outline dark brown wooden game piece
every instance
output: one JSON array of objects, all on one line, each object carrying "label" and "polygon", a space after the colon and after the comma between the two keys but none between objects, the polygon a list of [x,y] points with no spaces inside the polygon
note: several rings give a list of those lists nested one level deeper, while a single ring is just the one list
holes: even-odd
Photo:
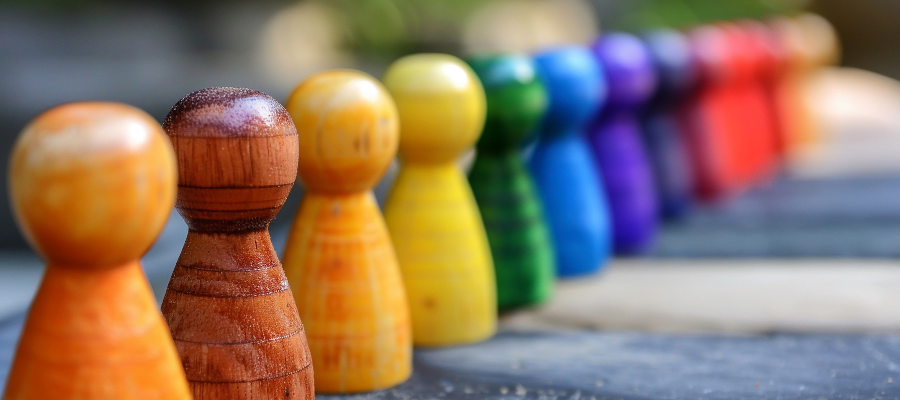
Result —
[{"label": "dark brown wooden game piece", "polygon": [[175,104],[162,126],[173,141],[179,167],[179,185],[176,207],[189,226],[187,239],[164,298],[162,308],[179,352],[195,399],[314,399],[313,371],[306,338],[290,288],[269,236],[268,225],[285,201],[296,177],[298,161],[298,135],[288,112],[274,99],[257,91],[233,88],[211,88],[192,93]]}]

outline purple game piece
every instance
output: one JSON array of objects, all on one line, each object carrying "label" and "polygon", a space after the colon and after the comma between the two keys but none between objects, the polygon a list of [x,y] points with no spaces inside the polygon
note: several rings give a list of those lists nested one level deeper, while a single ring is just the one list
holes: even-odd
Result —
[{"label": "purple game piece", "polygon": [[592,45],[593,53],[602,65],[610,89],[606,106],[596,117],[587,132],[602,176],[612,216],[615,253],[620,254],[638,254],[648,251],[654,242],[659,222],[656,190],[652,170],[641,137],[641,129],[638,115],[641,109],[654,93],[657,83],[657,79],[652,58],[642,42],[632,34],[612,33],[603,36]]}]

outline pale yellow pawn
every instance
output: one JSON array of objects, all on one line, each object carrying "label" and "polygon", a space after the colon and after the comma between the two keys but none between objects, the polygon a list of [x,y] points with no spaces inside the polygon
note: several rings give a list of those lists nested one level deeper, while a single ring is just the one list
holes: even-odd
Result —
[{"label": "pale yellow pawn", "polygon": [[29,313],[6,386],[5,400],[46,399],[190,400],[188,383],[171,336],[159,311],[139,262],[162,229],[175,201],[177,175],[174,150],[157,122],[146,113],[124,104],[92,102],[66,104],[46,111],[28,125],[18,139],[11,156],[9,170],[11,204],[19,226],[37,252],[48,262],[45,274]]},{"label": "pale yellow pawn", "polygon": [[297,87],[285,103],[299,134],[299,177],[306,190],[290,232],[284,254],[284,268],[305,327],[315,370],[316,391],[327,393],[348,393],[383,389],[403,382],[410,376],[412,367],[412,346],[409,310],[397,261],[385,224],[371,190],[383,175],[397,151],[399,126],[396,107],[384,87],[372,77],[357,71],[337,70],[316,74]]},{"label": "pale yellow pawn", "polygon": [[458,58],[440,54],[419,54],[402,58],[392,64],[383,77],[384,83],[393,96],[398,108],[401,126],[399,153],[401,168],[386,201],[384,212],[406,285],[412,315],[414,344],[418,346],[441,346],[471,343],[489,338],[496,330],[496,289],[492,261],[483,224],[466,177],[456,163],[456,159],[476,142],[483,128],[486,110],[484,89],[473,71]]}]

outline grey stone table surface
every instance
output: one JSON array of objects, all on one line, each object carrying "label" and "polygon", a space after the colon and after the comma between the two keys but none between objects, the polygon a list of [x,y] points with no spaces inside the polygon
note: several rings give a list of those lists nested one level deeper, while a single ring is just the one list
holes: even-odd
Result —
[{"label": "grey stone table surface", "polygon": [[[417,350],[414,356],[414,374],[410,380],[395,388],[364,394],[345,396],[319,396],[320,399],[422,399],[608,400],[785,399],[900,399],[900,336],[878,335],[788,335],[740,336],[668,335],[631,333],[577,332],[528,332],[506,331],[483,343],[452,348]],[[5,383],[15,343],[24,317],[19,314],[0,322],[0,381]]]},{"label": "grey stone table surface", "polygon": [[[864,179],[820,181],[781,181],[743,196],[730,204],[698,209],[688,221],[666,227],[648,264],[615,264],[602,279],[560,285],[556,300],[523,324],[508,324],[498,336],[482,344],[453,348],[416,351],[414,377],[398,388],[346,398],[373,399],[431,399],[480,398],[503,399],[883,399],[900,398],[900,324],[893,318],[871,320],[886,321],[875,333],[773,333],[793,325],[755,322],[741,334],[637,333],[645,319],[665,311],[671,327],[699,316],[720,324],[730,313],[722,296],[758,293],[735,305],[758,311],[760,304],[769,304],[782,321],[793,321],[790,312],[803,313],[812,308],[842,311],[823,302],[829,290],[856,301],[853,315],[889,313],[894,299],[887,284],[900,278],[891,259],[900,255],[900,176]],[[41,277],[41,261],[27,251],[4,251],[0,253],[0,385],[4,384],[26,309]],[[181,218],[174,213],[161,237],[143,260],[147,277],[160,300],[187,231]],[[633,310],[622,314],[646,313],[641,321],[616,322],[622,330],[546,330],[561,318],[554,308],[579,315],[563,315],[574,326],[608,329],[612,320],[596,318],[606,310]],[[280,250],[298,198],[297,190],[271,229],[276,249]],[[785,257],[834,257],[853,257],[846,265],[818,265],[816,261],[784,262]],[[673,257],[692,265],[693,257],[732,258],[735,262],[680,266],[664,261]],[[741,266],[736,258],[771,258],[775,264]],[[596,304],[581,311],[573,305],[597,291]],[[809,284],[796,291],[790,282],[808,277],[828,285]],[[683,312],[706,304],[708,313]],[[873,259],[857,271],[859,259]],[[696,280],[698,289],[679,287]],[[800,292],[791,302],[783,296]],[[873,325],[861,320],[856,328]],[[834,318],[815,322],[821,327]],[[767,287],[770,291],[756,291],[755,287]]]}]

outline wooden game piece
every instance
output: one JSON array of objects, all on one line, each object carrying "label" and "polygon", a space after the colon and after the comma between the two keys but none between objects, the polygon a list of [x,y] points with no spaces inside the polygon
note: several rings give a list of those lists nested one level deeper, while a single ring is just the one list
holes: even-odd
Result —
[{"label": "wooden game piece", "polygon": [[815,14],[803,14],[797,17],[779,17],[770,22],[778,40],[785,52],[785,69],[780,78],[777,91],[777,101],[784,135],[786,139],[786,150],[789,162],[801,163],[820,152],[823,133],[805,96],[811,76],[822,67],[836,63],[840,56],[840,43],[835,30],[827,20]]},{"label": "wooden game piece", "polygon": [[612,228],[604,192],[583,129],[596,112],[607,93],[600,66],[588,49],[580,47],[561,47],[538,54],[535,58],[538,73],[548,93],[549,105],[539,131],[539,137],[530,160],[530,168],[543,205],[555,248],[558,277],[570,277],[596,272],[608,261],[612,245]]},{"label": "wooden game piece", "polygon": [[783,115],[778,105],[778,84],[786,69],[786,51],[778,40],[774,31],[770,26],[755,20],[741,21],[741,26],[749,36],[750,41],[749,46],[754,50],[756,65],[756,79],[761,86],[766,107],[771,117],[770,133],[772,137],[770,142],[773,147],[772,152],[772,173],[777,173],[784,164],[787,149],[786,134],[784,130]]},{"label": "wooden game piece", "polygon": [[841,46],[837,32],[830,22],[822,16],[811,13],[804,13],[794,18],[800,29],[802,31],[804,46],[807,56],[808,65],[811,69],[816,70],[826,66],[837,64],[840,60]]},{"label": "wooden game piece", "polygon": [[777,175],[780,164],[779,150],[781,140],[779,130],[779,123],[776,119],[778,114],[772,99],[771,88],[774,84],[778,59],[777,51],[771,44],[766,26],[761,23],[751,20],[742,20],[731,25],[732,30],[736,36],[748,64],[748,74],[743,82],[745,93],[757,117],[746,126],[754,130],[755,135],[757,156],[753,168],[753,179],[757,184],[769,182]]},{"label": "wooden game piece", "polygon": [[497,307],[495,279],[490,251],[484,227],[469,185],[455,160],[476,142],[482,130],[485,117],[485,95],[481,84],[471,69],[458,58],[441,54],[420,54],[404,57],[394,62],[384,74],[383,81],[397,104],[401,127],[399,149],[401,168],[385,203],[384,214],[394,244],[406,287],[411,309],[414,344],[418,346],[442,346],[477,342],[492,336],[496,330]]},{"label": "wooden game piece", "polygon": [[764,73],[765,54],[748,30],[737,23],[728,22],[720,25],[731,45],[730,60],[732,71],[731,92],[737,105],[731,108],[737,136],[743,144],[737,150],[742,158],[741,171],[742,185],[748,188],[770,180],[775,173],[775,150],[776,146],[773,113],[768,104],[762,77]]},{"label": "wooden game piece", "polygon": [[688,35],[698,72],[698,84],[691,97],[686,102],[679,119],[683,125],[687,145],[692,163],[695,197],[705,201],[715,201],[736,195],[743,189],[742,160],[743,139],[734,119],[739,113],[733,110],[740,105],[735,101],[732,84],[734,75],[730,43],[720,27],[709,25],[694,28]]},{"label": "wooden game piece", "polygon": [[469,181],[483,219],[492,253],[496,275],[498,307],[502,310],[541,303],[548,299],[552,291],[555,275],[555,263],[552,245],[533,181],[522,158],[520,150],[522,143],[537,126],[547,107],[546,91],[536,74],[534,63],[530,58],[518,56],[487,56],[469,59],[469,63],[484,84],[487,100],[487,114],[485,126],[477,145],[478,153],[469,175]]},{"label": "wooden game piece", "polygon": [[678,115],[683,104],[696,84],[696,68],[688,40],[684,35],[675,30],[661,29],[646,33],[643,37],[645,45],[653,60],[658,80],[657,90],[642,115],[642,132],[645,146],[654,174],[660,217],[666,220],[680,220],[686,217],[693,203],[693,179],[689,157],[682,129],[678,122]]},{"label": "wooden game piece", "polygon": [[607,104],[590,125],[588,131],[591,147],[594,152],[605,189],[612,219],[614,251],[619,254],[631,255],[643,253],[651,249],[659,223],[657,197],[651,165],[642,142],[638,113],[655,91],[657,80],[651,57],[638,37],[624,33],[609,33],[602,36],[593,44],[592,49],[603,69],[605,78],[609,88]]},{"label": "wooden game piece", "polygon": [[173,149],[156,120],[136,108],[118,103],[88,102],[64,104],[44,112],[26,127],[13,148],[9,168],[10,193],[12,209],[25,236],[48,263],[45,275],[29,312],[6,387],[4,399],[191,399],[190,392],[173,342],[159,312],[139,261],[162,229],[175,201],[176,169]]},{"label": "wooden game piece", "polygon": [[410,376],[412,367],[412,338],[409,309],[397,260],[386,226],[371,190],[383,175],[397,151],[399,126],[396,108],[389,94],[377,80],[360,72],[339,69],[312,76],[296,88],[286,103],[299,135],[300,157],[299,176],[306,190],[289,235],[284,253],[284,268],[293,291],[301,319],[304,323],[315,368],[316,388],[318,392],[345,393],[383,389],[403,382]]},{"label": "wooden game piece", "polygon": [[188,224],[189,232],[163,300],[162,310],[173,336],[195,399],[314,399],[313,372],[305,335],[291,291],[269,237],[268,226],[286,199],[295,179],[298,162],[298,139],[295,127],[287,111],[271,97],[251,89],[211,88],[191,93],[176,103],[165,119],[163,127],[173,142],[179,168],[179,181],[176,208]]}]

